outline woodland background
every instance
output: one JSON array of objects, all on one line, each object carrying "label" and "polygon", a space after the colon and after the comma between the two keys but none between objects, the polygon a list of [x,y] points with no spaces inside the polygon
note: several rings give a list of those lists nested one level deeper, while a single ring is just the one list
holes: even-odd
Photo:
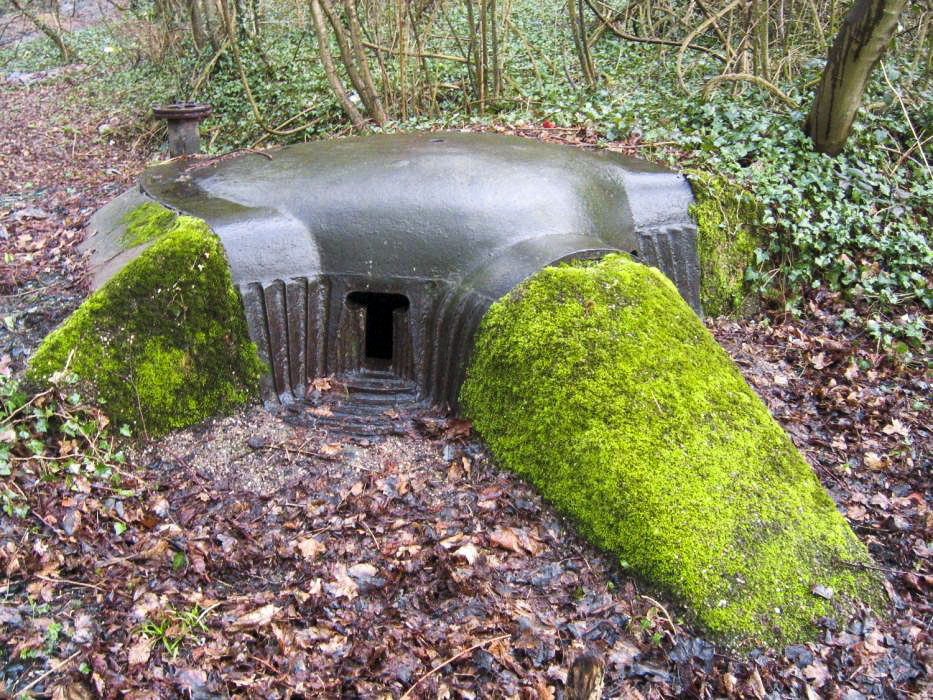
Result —
[{"label": "woodland background", "polygon": [[[852,3],[833,0],[360,0],[66,0],[0,0],[0,508],[0,678],[8,692],[60,697],[291,696],[399,697],[417,683],[421,697],[556,697],[570,658],[586,644],[608,649],[608,697],[920,697],[929,692],[933,531],[931,484],[930,345],[933,196],[933,6],[929,1]],[[375,447],[291,433],[256,409],[192,429],[157,445],[139,447],[68,383],[41,394],[25,392],[16,379],[35,344],[86,295],[86,275],[75,247],[93,210],[132,184],[146,162],[164,157],[164,126],[150,116],[152,105],[177,100],[211,102],[214,113],[201,126],[209,155],[355,133],[445,128],[499,131],[630,154],[686,171],[704,208],[697,214],[742,246],[713,247],[713,258],[735,271],[708,307],[709,326],[807,458],[883,571],[893,614],[885,620],[866,614],[842,626],[826,621],[820,641],[738,657],[703,640],[676,611],[577,539],[524,484],[492,467],[466,425],[438,419],[403,441]],[[845,148],[834,157],[818,152],[805,129],[834,42],[854,6],[900,6],[899,23],[869,79]],[[484,639],[489,642],[432,673],[434,667]],[[295,539],[296,529],[318,532],[314,541]],[[474,562],[457,553],[469,545],[478,553]],[[403,541],[399,521],[417,534]]]}]

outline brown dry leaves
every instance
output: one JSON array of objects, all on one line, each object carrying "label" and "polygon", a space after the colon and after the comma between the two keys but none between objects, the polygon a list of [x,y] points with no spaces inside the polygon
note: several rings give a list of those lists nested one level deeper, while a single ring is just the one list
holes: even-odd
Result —
[{"label": "brown dry leaves", "polygon": [[[691,635],[688,626],[672,631],[636,585],[593,550],[583,545],[522,481],[494,469],[470,436],[470,423],[426,415],[420,422],[425,434],[363,448],[331,434],[294,434],[294,441],[328,459],[238,446],[290,479],[265,493],[211,480],[196,451],[212,451],[211,427],[194,428],[182,454],[156,448],[149,469],[130,470],[120,487],[79,478],[70,483],[16,477],[32,511],[26,519],[0,518],[0,569],[11,583],[0,607],[0,644],[9,650],[8,677],[19,688],[49,670],[44,653],[50,622],[61,625],[56,657],[76,659],[34,688],[56,697],[398,697],[432,669],[486,638],[507,637],[455,660],[420,683],[414,695],[423,697],[552,699],[561,693],[569,660],[588,647],[607,660],[607,696],[628,698],[693,697],[851,697],[926,693],[933,668],[929,631],[933,518],[930,500],[930,422],[915,403],[929,394],[928,378],[895,370],[870,349],[842,336],[830,317],[807,324],[719,323],[713,329],[810,461],[888,575],[887,591],[899,607],[888,622],[867,617],[825,625],[819,642],[740,659]],[[7,235],[0,246],[24,265],[5,271],[7,285],[51,268],[77,279],[73,247],[92,208],[128,183],[141,161],[124,140],[100,139],[100,119],[64,99],[75,86],[59,83],[0,95],[6,129],[0,130],[0,187],[16,200],[0,204],[0,223]],[[138,631],[143,622],[195,607],[210,611],[174,660]],[[567,130],[529,126],[505,131],[592,146],[596,134],[586,128]],[[62,114],[76,135],[37,119]],[[441,459],[444,444],[454,448],[454,460]],[[634,140],[614,149],[637,154]],[[115,536],[112,524],[117,518],[127,529]],[[328,380],[309,390],[331,391]]]}]

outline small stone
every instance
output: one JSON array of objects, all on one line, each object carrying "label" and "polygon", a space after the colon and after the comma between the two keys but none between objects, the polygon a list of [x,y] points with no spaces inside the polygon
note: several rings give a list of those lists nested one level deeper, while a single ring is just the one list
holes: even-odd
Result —
[{"label": "small stone", "polygon": [[833,593],[831,589],[824,585],[820,584],[816,584],[812,587],[811,592],[812,594],[825,599],[828,600],[832,599]]},{"label": "small stone", "polygon": [[50,215],[45,210],[35,207],[24,207],[16,212],[13,216],[15,221],[20,222],[26,219],[46,219]]}]

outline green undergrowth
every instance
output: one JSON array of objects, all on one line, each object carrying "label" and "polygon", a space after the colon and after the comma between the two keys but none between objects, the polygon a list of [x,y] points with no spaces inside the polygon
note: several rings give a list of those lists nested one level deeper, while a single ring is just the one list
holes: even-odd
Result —
[{"label": "green undergrowth", "polygon": [[713,316],[746,314],[754,309],[755,295],[747,278],[747,271],[755,266],[755,250],[762,243],[753,226],[761,219],[761,204],[748,192],[721,178],[702,171],[692,171],[688,173],[695,200],[691,213],[697,224],[697,243],[700,266],[700,300],[704,313]]},{"label": "green undergrowth", "polygon": [[[103,482],[118,494],[126,459],[115,440],[116,432],[109,419],[94,402],[87,402],[77,391],[78,378],[73,374],[64,372],[47,388],[37,393],[27,392],[16,379],[0,375],[0,509],[8,517],[25,518],[29,513],[28,495],[38,480],[54,480],[62,478],[71,486],[79,479]],[[118,431],[125,436],[130,436],[129,426],[123,424]],[[114,527],[117,531],[123,523],[114,521]]]},{"label": "green undergrowth", "polygon": [[164,208],[152,204],[146,211],[137,210],[128,216],[138,231],[152,231],[156,226],[166,229],[155,242],[83,303],[60,327],[46,338],[31,360],[28,377],[44,384],[64,370],[77,374],[113,421],[132,425],[136,434],[155,436],[229,410],[256,397],[262,365],[248,335],[239,297],[234,287],[221,243],[202,220],[180,216],[168,227]]},{"label": "green undergrowth", "polygon": [[[809,301],[831,300],[840,307],[839,331],[863,332],[870,343],[909,363],[929,352],[929,315],[933,307],[933,252],[928,235],[933,221],[933,178],[914,145],[930,136],[933,122],[916,112],[909,123],[879,75],[871,83],[864,102],[873,106],[860,111],[845,151],[834,158],[818,153],[801,129],[811,94],[795,84],[781,86],[804,106],[799,111],[772,104],[766,95],[749,88],[733,94],[721,90],[705,101],[683,95],[671,82],[663,60],[649,61],[654,49],[619,48],[619,80],[582,99],[570,114],[552,113],[551,119],[561,126],[586,120],[609,139],[638,138],[645,146],[640,155],[689,173],[698,201],[696,214],[717,214],[704,197],[714,193],[722,206],[723,221],[743,220],[749,225],[741,231],[728,222],[725,231],[740,233],[724,256],[701,237],[700,255],[706,283],[705,301],[710,300],[710,282],[720,289],[738,279],[735,266],[752,243],[753,255],[744,272],[743,298],[761,299],[768,307],[794,315],[806,313]],[[900,76],[932,104],[933,84],[923,89],[906,71]],[[731,306],[714,298],[711,316]],[[808,71],[804,78],[811,84],[820,74]],[[748,193],[744,203],[732,193]]]},{"label": "green undergrowth", "polygon": [[[718,640],[740,647],[811,639],[817,617],[851,611],[854,599],[877,603],[879,587],[873,576],[836,562],[869,563],[870,558],[804,460],[727,356],[661,273],[622,256],[609,256],[600,262],[543,269],[491,307],[483,321],[461,399],[466,412],[501,464],[528,479],[594,543],[616,556],[619,563],[684,605],[693,619]],[[818,584],[833,590],[831,602],[810,592]]]},{"label": "green undergrowth", "polygon": [[[503,46],[502,64],[507,67],[501,100],[488,100],[482,113],[465,100],[468,69],[457,61],[427,60],[424,66],[441,87],[416,115],[390,120],[383,130],[400,131],[500,124],[536,127],[546,121],[575,133],[583,127],[604,143],[623,143],[640,157],[707,176],[710,183],[729,183],[758,202],[748,230],[756,233],[752,264],[737,272],[751,242],[742,237],[724,251],[715,237],[700,240],[709,315],[739,310],[760,298],[770,310],[796,315],[818,306],[838,308],[838,327],[908,362],[929,356],[929,320],[933,305],[933,256],[927,232],[933,227],[933,180],[930,169],[933,126],[933,86],[928,63],[900,50],[908,39],[900,38],[870,81],[845,152],[833,158],[815,152],[802,127],[825,56],[797,57],[795,71],[774,76],[777,85],[798,107],[788,106],[748,82],[726,83],[704,97],[703,85],[723,67],[703,52],[684,55],[684,86],[672,69],[679,49],[620,40],[607,31],[591,48],[600,80],[589,90],[574,59],[573,41],[565,22],[555,21],[565,3],[515,0],[509,21],[517,34]],[[247,99],[232,52],[192,47],[190,29],[180,16],[167,36],[162,25],[138,21],[106,23],[69,35],[81,61],[92,67],[82,74],[81,99],[103,114],[130,114],[138,123],[124,135],[154,133],[151,104],[178,99],[211,102],[215,111],[201,126],[206,151],[214,154],[251,146],[297,142],[347,131],[347,120],[324,75],[312,31],[290,6],[272,2],[259,38],[241,43],[243,69],[266,126],[287,125],[278,135],[270,135],[258,122]],[[42,38],[15,48],[0,49],[0,66],[32,71],[55,65],[55,47]],[[425,51],[458,56],[464,49],[445,30]],[[373,58],[372,70],[378,81],[398,85],[394,61]],[[448,21],[461,30],[466,22],[463,7],[453,7]],[[728,218],[740,210],[727,200],[721,213]],[[165,42],[145,41],[146,36],[172,38]],[[137,20],[143,19],[149,3],[143,3]],[[700,42],[715,41],[708,31]]]}]

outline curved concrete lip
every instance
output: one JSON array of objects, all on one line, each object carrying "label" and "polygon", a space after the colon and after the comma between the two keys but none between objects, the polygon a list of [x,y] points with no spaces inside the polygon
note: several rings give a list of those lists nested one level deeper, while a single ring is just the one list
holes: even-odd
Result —
[{"label": "curved concrete lip", "polygon": [[[142,196],[204,219],[223,241],[235,282],[242,295],[252,338],[272,370],[264,388],[267,396],[286,402],[303,397],[308,379],[329,374],[376,377],[406,385],[414,397],[454,406],[479,320],[489,305],[539,268],[558,261],[623,251],[661,269],[677,286],[684,298],[699,312],[695,229],[687,210],[693,198],[685,178],[664,168],[606,151],[591,151],[502,135],[442,132],[371,136],[296,145],[262,153],[249,152],[227,158],[178,158],[145,171],[140,183]],[[92,268],[97,276],[133,256],[93,242]],[[376,332],[391,335],[386,357],[372,357],[368,343]],[[100,213],[97,229],[114,228],[114,214]],[[393,295],[408,302],[391,306]]]}]

